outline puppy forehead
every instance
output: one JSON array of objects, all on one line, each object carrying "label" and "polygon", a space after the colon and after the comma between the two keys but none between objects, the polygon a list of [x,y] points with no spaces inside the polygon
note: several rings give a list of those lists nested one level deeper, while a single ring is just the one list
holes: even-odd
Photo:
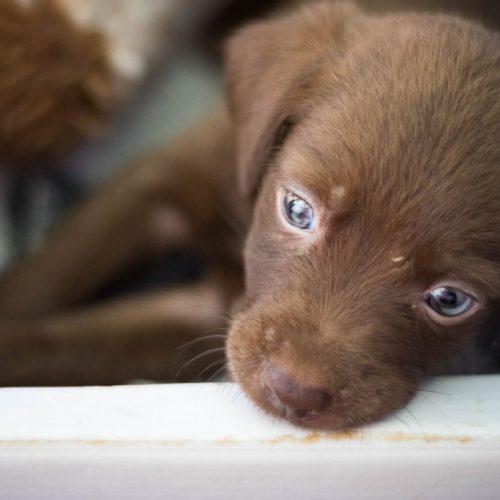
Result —
[{"label": "puppy forehead", "polygon": [[[410,145],[405,140],[413,133],[412,124],[408,124],[408,133],[400,132],[388,137],[382,129],[348,129],[348,120],[334,108],[335,101],[332,97],[333,106],[322,106],[323,110],[308,117],[299,125],[284,148],[278,162],[280,181],[285,187],[302,189],[331,213],[332,232],[337,236],[338,221],[343,220],[351,229],[373,242],[370,252],[376,247],[400,253],[386,256],[397,267],[401,263],[390,259],[403,256],[405,261],[421,246],[423,255],[427,255],[438,267],[442,267],[441,260],[452,254],[454,263],[462,257],[489,257],[500,248],[500,236],[495,229],[500,211],[500,197],[496,194],[500,186],[500,168],[492,168],[482,157],[463,153],[459,147],[463,142],[457,134],[458,146],[450,142],[449,153],[443,147],[434,158],[432,136],[426,145],[415,136]],[[439,249],[437,253],[428,248]]]},{"label": "puppy forehead", "polygon": [[279,167],[280,175],[285,183],[289,183],[291,188],[295,185],[302,188],[324,201],[329,199],[330,197],[335,198],[343,197],[345,193],[345,188],[341,183],[341,178],[334,166],[335,158],[328,158],[321,148],[308,141],[302,141],[298,136],[295,140],[291,140],[289,145],[284,150],[279,163]]},{"label": "puppy forehead", "polygon": [[[450,149],[457,160],[466,153],[470,158],[479,142],[485,150],[486,142],[494,143],[494,150],[498,153],[497,138],[500,128],[500,51],[499,36],[475,25],[460,22],[456,19],[437,16],[416,16],[368,18],[353,30],[345,49],[340,54],[333,50],[315,65],[311,95],[303,97],[310,103],[301,106],[307,116],[298,116],[299,125],[296,155],[300,170],[307,164],[307,175],[315,178],[320,171],[325,183],[325,171],[337,172],[347,152],[361,158],[367,167],[370,162],[384,161],[383,155],[402,164],[405,159],[401,152],[404,148],[413,161],[433,153],[445,155]],[[289,167],[298,175],[296,164]],[[357,29],[364,31],[360,37]]]}]

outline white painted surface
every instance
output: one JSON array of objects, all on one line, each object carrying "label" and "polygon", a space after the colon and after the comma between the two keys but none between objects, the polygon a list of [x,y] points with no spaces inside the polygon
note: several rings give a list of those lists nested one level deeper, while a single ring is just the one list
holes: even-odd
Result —
[{"label": "white painted surface", "polygon": [[93,388],[0,389],[0,498],[145,498],[260,498],[500,498],[500,376],[443,377],[432,382],[419,394],[407,409],[384,421],[351,433],[320,435],[297,430],[282,422],[274,421],[261,413],[231,384],[201,384]]}]

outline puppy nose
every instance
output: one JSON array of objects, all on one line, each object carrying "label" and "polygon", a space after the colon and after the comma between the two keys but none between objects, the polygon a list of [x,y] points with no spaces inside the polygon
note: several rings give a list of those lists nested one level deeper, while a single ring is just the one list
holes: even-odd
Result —
[{"label": "puppy nose", "polygon": [[320,412],[328,407],[332,400],[331,395],[320,389],[301,386],[280,368],[272,364],[268,364],[263,371],[262,378],[268,392],[267,396],[270,403],[287,418],[298,420],[309,420],[315,418]]}]

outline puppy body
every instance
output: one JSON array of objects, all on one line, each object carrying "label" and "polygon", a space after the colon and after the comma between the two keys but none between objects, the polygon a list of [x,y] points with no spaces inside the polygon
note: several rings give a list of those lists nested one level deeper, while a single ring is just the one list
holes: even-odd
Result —
[{"label": "puppy body", "polygon": [[[500,235],[496,229],[500,207],[500,149],[497,145],[500,125],[500,36],[474,24],[453,17],[417,15],[367,16],[350,4],[322,1],[285,16],[253,25],[237,34],[228,45],[228,87],[230,119],[223,113],[158,155],[139,164],[89,202],[42,250],[7,276],[0,288],[4,381],[19,379],[18,367],[8,348],[39,350],[34,338],[44,340],[44,359],[54,376],[71,377],[71,367],[60,358],[61,335],[65,335],[65,357],[78,361],[85,330],[92,329],[96,336],[115,331],[102,358],[91,361],[102,364],[102,372],[118,346],[129,346],[132,353],[140,352],[131,340],[141,333],[141,327],[170,336],[172,349],[181,342],[172,336],[181,323],[194,337],[207,331],[195,327],[189,312],[172,322],[177,305],[151,310],[158,322],[145,323],[144,302],[121,304],[133,312],[124,325],[120,302],[106,310],[71,311],[74,307],[130,263],[182,243],[200,247],[210,265],[201,301],[210,313],[210,327],[218,327],[230,301],[242,290],[239,281],[239,240],[232,230],[235,225],[249,232],[244,244],[245,288],[235,308],[227,346],[231,374],[260,407],[297,424],[313,428],[340,429],[373,421],[407,402],[425,376],[442,369],[452,357],[474,343],[491,326],[500,294]],[[469,312],[450,321],[430,310],[429,292],[453,286],[474,299]],[[126,358],[136,366],[127,373],[165,378],[173,376],[140,354]],[[305,229],[292,225],[284,212],[297,202],[314,212],[314,225]],[[38,379],[42,371],[37,364],[23,381]],[[85,368],[76,379],[85,381]],[[151,336],[152,346],[161,337]]]}]

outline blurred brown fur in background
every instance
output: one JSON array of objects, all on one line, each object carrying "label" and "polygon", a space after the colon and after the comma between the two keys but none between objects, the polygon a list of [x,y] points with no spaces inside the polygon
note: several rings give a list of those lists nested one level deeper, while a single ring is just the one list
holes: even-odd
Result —
[{"label": "blurred brown fur in background", "polygon": [[82,139],[101,132],[110,110],[110,106],[117,94],[117,82],[107,58],[105,41],[99,33],[78,27],[53,0],[40,0],[28,8],[14,0],[5,0],[0,3],[0,146],[1,159],[20,163],[35,159],[42,159],[63,153]]}]

